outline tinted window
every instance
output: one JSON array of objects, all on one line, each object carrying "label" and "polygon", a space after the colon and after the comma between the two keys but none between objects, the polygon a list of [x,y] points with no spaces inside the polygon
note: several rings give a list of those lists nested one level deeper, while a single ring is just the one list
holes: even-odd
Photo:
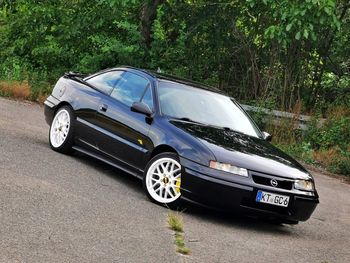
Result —
[{"label": "tinted window", "polygon": [[151,110],[152,108],[153,110],[153,101],[151,89],[152,88],[148,87],[147,90],[144,95],[142,99],[142,103],[143,102],[149,106]]},{"label": "tinted window", "polygon": [[120,101],[128,106],[131,106],[133,102],[140,101],[142,96],[144,93],[145,89],[148,85],[149,84],[148,80],[144,78],[132,73],[126,72],[126,73],[122,75],[113,91],[112,90],[111,97],[112,97]]},{"label": "tinted window", "polygon": [[109,71],[111,72],[104,73],[91,78],[92,79],[88,79],[87,82],[106,94],[110,94],[113,89],[123,73],[123,71]]},{"label": "tinted window", "polygon": [[158,87],[159,97],[162,113],[168,116],[176,118],[185,118],[202,123],[222,127],[226,127],[251,136],[258,137],[262,135],[255,125],[246,114],[235,102],[228,97],[220,94],[173,82],[165,81],[160,81]]}]

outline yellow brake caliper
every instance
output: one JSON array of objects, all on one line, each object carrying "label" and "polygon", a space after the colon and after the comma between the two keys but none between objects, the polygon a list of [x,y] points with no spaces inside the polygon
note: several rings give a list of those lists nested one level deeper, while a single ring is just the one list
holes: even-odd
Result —
[{"label": "yellow brake caliper", "polygon": [[181,176],[176,182],[175,186],[176,184],[176,188],[175,188],[177,193],[180,193],[181,180]]}]

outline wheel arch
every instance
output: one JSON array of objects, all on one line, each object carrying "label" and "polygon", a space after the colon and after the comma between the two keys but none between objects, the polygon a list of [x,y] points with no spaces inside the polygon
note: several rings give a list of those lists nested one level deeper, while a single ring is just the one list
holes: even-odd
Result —
[{"label": "wheel arch", "polygon": [[154,157],[159,154],[169,152],[174,153],[178,155],[179,155],[177,151],[172,147],[168,145],[164,144],[161,144],[154,148],[150,156],[147,161],[151,160]]},{"label": "wheel arch", "polygon": [[52,122],[58,110],[64,106],[69,106],[74,112],[72,105],[69,103],[65,101],[58,102],[55,106],[51,107],[47,105],[45,105],[45,111],[44,109],[45,115],[45,119],[47,123],[47,124],[51,125]]},{"label": "wheel arch", "polygon": [[56,105],[54,111],[54,115],[57,113],[58,109],[62,108],[64,106],[68,106],[73,110],[74,110],[71,104],[66,101],[61,101],[60,103]]}]

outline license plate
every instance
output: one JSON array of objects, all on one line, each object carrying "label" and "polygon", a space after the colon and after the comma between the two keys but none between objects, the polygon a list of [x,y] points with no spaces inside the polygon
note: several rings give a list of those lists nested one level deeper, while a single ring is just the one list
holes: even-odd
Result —
[{"label": "license plate", "polygon": [[265,203],[278,206],[287,207],[289,202],[290,197],[288,196],[281,195],[272,193],[266,192],[259,190],[256,197],[256,201],[261,203]]}]

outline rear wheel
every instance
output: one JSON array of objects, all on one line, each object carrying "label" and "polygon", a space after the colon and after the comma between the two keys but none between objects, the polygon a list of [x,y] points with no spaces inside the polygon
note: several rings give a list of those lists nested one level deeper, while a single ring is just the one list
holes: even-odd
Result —
[{"label": "rear wheel", "polygon": [[66,154],[72,152],[73,140],[73,125],[74,115],[71,107],[67,106],[63,106],[57,110],[50,127],[49,138],[51,148],[56,151],[62,153]]},{"label": "rear wheel", "polygon": [[144,189],[148,197],[155,203],[171,207],[175,207],[179,203],[181,194],[180,188],[181,182],[181,176],[182,168],[179,162],[179,159],[177,155],[173,153],[162,153],[152,158],[146,167],[144,175],[143,182]]}]

